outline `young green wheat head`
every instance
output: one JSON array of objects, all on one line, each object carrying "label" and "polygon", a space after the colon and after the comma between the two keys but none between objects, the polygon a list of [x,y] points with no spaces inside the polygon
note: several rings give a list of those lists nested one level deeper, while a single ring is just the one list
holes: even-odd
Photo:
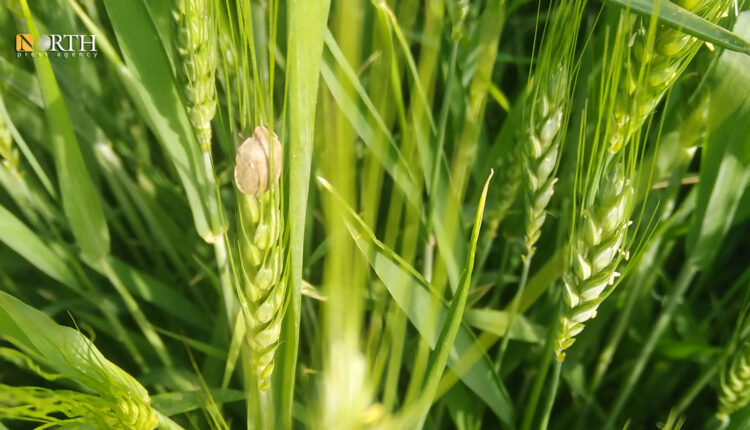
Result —
[{"label": "young green wheat head", "polygon": [[0,118],[0,159],[4,167],[12,174],[17,177],[21,178],[22,174],[19,167],[20,158],[18,149],[13,144],[13,140],[9,130],[8,129],[3,118]]},{"label": "young green wheat head", "polygon": [[282,277],[281,218],[279,203],[279,180],[282,163],[282,153],[280,141],[265,127],[259,126],[253,133],[238,149],[235,170],[235,182],[239,192],[239,245],[241,264],[242,287],[240,291],[240,299],[248,331],[254,369],[260,390],[265,391],[269,388],[273,367],[273,361],[279,338],[284,311],[283,305],[286,292],[286,284]]},{"label": "young green wheat head", "polygon": [[215,114],[217,101],[216,99],[215,74],[217,66],[217,50],[216,46],[213,15],[210,2],[206,0],[178,0],[178,6],[173,15],[176,25],[176,50],[178,54],[178,76],[181,81],[184,95],[190,119],[195,129],[203,152],[210,152],[211,134],[211,121]]},{"label": "young green wheat head", "polygon": [[570,100],[576,39],[572,35],[571,28],[577,28],[581,20],[583,1],[563,1],[555,10],[550,26],[546,29],[529,99],[529,105],[525,110],[525,123],[528,128],[525,143],[522,148],[525,178],[525,203],[526,221],[524,258],[529,259],[533,256],[546,216],[546,209],[553,194],[557,179],[554,173],[558,165],[565,132],[566,118],[570,109]]},{"label": "young green wheat head", "polygon": [[564,104],[567,93],[568,78],[566,69],[560,66],[549,77],[546,83],[540,83],[545,88],[536,95],[530,116],[528,141],[523,150],[525,166],[526,192],[525,201],[527,224],[525,236],[525,259],[534,254],[535,245],[541,234],[541,229],[546,218],[546,209],[554,191],[554,185],[558,180],[553,174],[558,163],[561,141],[560,137],[564,116]]},{"label": "young green wheat head", "polygon": [[67,390],[54,390],[38,387],[19,387],[0,384],[0,418],[14,420],[34,421],[54,425],[62,425],[75,423],[88,425],[98,429],[125,430],[152,430],[157,428],[159,421],[158,417],[147,403],[133,396],[122,396],[114,401],[100,396]]},{"label": "young green wheat head", "polygon": [[719,420],[726,421],[732,413],[747,405],[750,400],[750,342],[746,341],[738,349],[730,358],[724,367],[720,375],[720,390],[718,400],[719,405],[716,415]]},{"label": "young green wheat head", "polygon": [[621,160],[615,163],[599,185],[594,201],[582,210],[582,218],[578,224],[570,245],[570,265],[563,280],[565,289],[564,298],[564,309],[555,344],[555,350],[558,360],[563,360],[565,356],[564,351],[573,344],[576,335],[584,329],[584,323],[595,316],[599,305],[611,291],[619,274],[616,269],[625,253],[624,246],[632,209],[633,189],[624,164]]},{"label": "young green wheat head", "polygon": [[[635,29],[629,41],[630,53],[624,66],[620,87],[616,97],[608,131],[609,150],[616,153],[626,144],[641,127],[649,115],[659,103],[664,95],[680,76],[703,42],[679,30],[658,25],[650,32],[648,28],[648,21],[643,18],[637,18],[634,25]],[[729,7],[731,0],[679,0],[677,4],[710,21],[716,22]]]}]

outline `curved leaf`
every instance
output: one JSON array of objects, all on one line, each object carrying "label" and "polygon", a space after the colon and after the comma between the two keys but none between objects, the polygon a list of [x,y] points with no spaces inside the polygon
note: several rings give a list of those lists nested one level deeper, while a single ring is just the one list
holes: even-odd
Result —
[{"label": "curved leaf", "polygon": [[[743,193],[750,183],[750,105],[750,80],[747,75],[747,71],[750,66],[750,57],[732,52],[725,52],[717,65],[714,76],[717,81],[709,112],[709,120],[718,123],[717,128],[711,133],[703,151],[698,188],[698,195],[695,216],[687,241],[687,246],[690,262],[702,268],[709,264],[718,251],[732,223]],[[750,12],[741,15],[735,27],[750,33]]]},{"label": "curved leaf", "polygon": [[750,55],[750,43],[738,35],[727,30],[667,0],[661,0],[657,6],[655,1],[649,0],[602,0],[607,3],[612,3],[646,17],[650,17],[654,9],[658,7],[658,18],[660,23],[679,30],[705,41],[730,50],[744,53]]}]

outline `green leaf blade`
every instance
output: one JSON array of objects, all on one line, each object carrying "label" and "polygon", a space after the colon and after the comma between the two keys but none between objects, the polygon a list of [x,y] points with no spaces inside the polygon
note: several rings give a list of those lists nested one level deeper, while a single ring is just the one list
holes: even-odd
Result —
[{"label": "green leaf blade", "polygon": [[661,0],[657,6],[655,1],[647,0],[602,0],[606,3],[611,3],[646,17],[650,17],[654,9],[658,7],[658,18],[661,23],[703,40],[724,48],[750,55],[750,43],[742,37],[723,28],[667,0]]},{"label": "green leaf blade", "polygon": [[[35,56],[33,59],[39,80],[41,93],[44,104],[60,189],[64,211],[70,223],[71,228],[85,258],[91,261],[98,261],[109,253],[110,245],[109,231],[100,200],[83,159],[62,95],[49,60],[46,56]],[[35,38],[40,37],[26,2],[22,0],[21,4],[27,24]]]}]

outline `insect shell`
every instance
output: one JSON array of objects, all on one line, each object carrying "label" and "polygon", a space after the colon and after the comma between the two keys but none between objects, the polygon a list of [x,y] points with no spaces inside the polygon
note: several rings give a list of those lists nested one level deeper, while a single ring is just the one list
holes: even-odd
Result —
[{"label": "insect shell", "polygon": [[[237,151],[234,175],[236,186],[244,194],[256,196],[261,195],[269,189],[269,178],[273,175],[272,182],[276,183],[280,177],[282,162],[282,146],[274,132],[272,139],[269,139],[269,129],[264,126],[257,126],[250,137],[241,144]],[[269,146],[269,140],[273,141]],[[273,151],[269,150],[272,145]]]}]

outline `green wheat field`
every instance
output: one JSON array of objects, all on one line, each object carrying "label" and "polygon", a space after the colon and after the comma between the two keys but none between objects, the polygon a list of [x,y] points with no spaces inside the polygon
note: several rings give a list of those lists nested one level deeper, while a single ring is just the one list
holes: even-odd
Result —
[{"label": "green wheat field", "polygon": [[749,430],[750,418],[750,4],[738,0],[0,0],[0,430],[49,429],[178,430],[182,429]]}]

